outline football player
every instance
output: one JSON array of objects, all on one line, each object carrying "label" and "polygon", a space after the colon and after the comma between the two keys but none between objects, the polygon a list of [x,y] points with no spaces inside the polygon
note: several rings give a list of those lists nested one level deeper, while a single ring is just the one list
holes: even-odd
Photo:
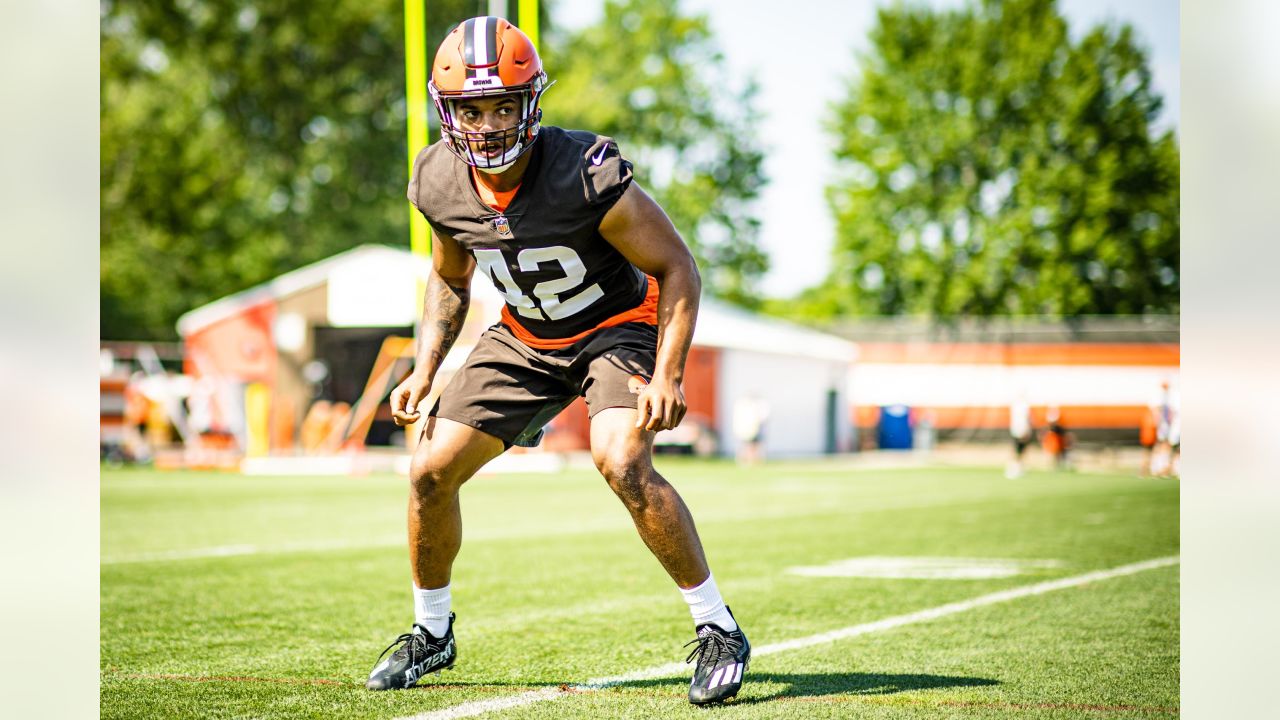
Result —
[{"label": "football player", "polygon": [[721,597],[707,564],[692,517],[680,495],[651,465],[654,433],[677,426],[687,410],[681,384],[699,302],[701,282],[694,258],[662,209],[633,181],[631,165],[611,138],[542,125],[539,102],[550,83],[529,37],[502,17],[479,17],[464,21],[447,36],[434,59],[429,87],[442,130],[441,140],[421,150],[414,163],[407,196],[433,229],[432,260],[414,372],[391,393],[392,416],[400,426],[419,421],[436,373],[458,334],[469,307],[469,285],[477,269],[505,296],[500,322],[487,329],[427,415],[410,470],[409,545],[415,597],[415,626],[389,646],[366,682],[370,689],[408,688],[426,675],[452,666],[457,656],[450,596],[450,570],[462,542],[458,490],[482,465],[514,445],[530,447],[540,442],[543,426],[580,395],[589,406],[591,451],[597,468],[630,513],[642,539],[675,582],[691,608],[696,634],[688,661],[696,662],[688,699],[697,705],[724,701],[737,695],[750,657],[750,644]]}]

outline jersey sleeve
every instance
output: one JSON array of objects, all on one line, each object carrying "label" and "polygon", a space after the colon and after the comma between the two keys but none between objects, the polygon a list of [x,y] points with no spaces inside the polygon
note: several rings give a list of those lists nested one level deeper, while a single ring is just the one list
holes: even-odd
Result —
[{"label": "jersey sleeve", "polygon": [[446,182],[447,173],[440,171],[437,164],[432,164],[432,157],[429,153],[433,146],[429,145],[421,150],[415,159],[411,173],[407,191],[407,199],[426,219],[433,233],[439,235],[450,235],[449,231],[439,220],[441,209],[438,199],[445,196],[442,182]]},{"label": "jersey sleeve", "polygon": [[589,146],[583,157],[582,176],[585,198],[589,205],[601,212],[605,212],[615,204],[629,186],[633,178],[632,164],[623,158],[616,142],[610,137],[598,136],[595,142]]},{"label": "jersey sleeve", "polygon": [[427,212],[420,198],[423,188],[422,174],[427,158],[428,152],[431,146],[427,145],[419,152],[414,161],[410,175],[410,179],[407,190],[407,197],[410,203],[426,216]]}]

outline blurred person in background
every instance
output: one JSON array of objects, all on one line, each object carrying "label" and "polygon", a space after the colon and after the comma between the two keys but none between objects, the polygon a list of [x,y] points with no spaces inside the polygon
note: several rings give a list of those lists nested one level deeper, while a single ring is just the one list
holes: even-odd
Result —
[{"label": "blurred person in background", "polygon": [[1148,407],[1141,417],[1139,431],[1139,441],[1144,450],[1143,459],[1140,475],[1144,477],[1149,477],[1154,474],[1154,453],[1158,438],[1158,410],[1154,407]]},{"label": "blurred person in background", "polygon": [[1149,472],[1156,477],[1169,477],[1177,474],[1175,467],[1177,450],[1180,443],[1180,421],[1176,398],[1168,380],[1162,382],[1159,396],[1152,409],[1156,425],[1156,441]]},{"label": "blurred person in background", "polygon": [[1005,476],[1010,479],[1020,478],[1023,474],[1023,461],[1025,450],[1034,438],[1030,407],[1025,394],[1021,391],[1010,405],[1010,423],[1009,428],[1014,450],[1014,456],[1006,467]]},{"label": "blurred person in background", "polygon": [[1180,477],[1180,434],[1181,418],[1180,409],[1175,409],[1170,424],[1170,429],[1168,439],[1170,456],[1168,476],[1173,477]]},{"label": "blurred person in background", "polygon": [[[365,684],[374,691],[412,687],[425,675],[453,666],[457,656],[451,608],[451,568],[461,545],[460,486],[485,464],[513,446],[537,446],[547,422],[578,397],[585,397],[591,418],[590,443],[596,466],[630,513],[637,531],[678,587],[693,615],[696,635],[688,661],[696,662],[688,698],[700,706],[736,696],[750,657],[750,645],[717,589],[690,512],[677,492],[652,466],[654,434],[678,426],[687,411],[681,386],[702,284],[692,255],[663,210],[632,179],[632,167],[611,137],[541,125],[539,100],[550,83],[530,38],[502,17],[479,17],[464,21],[447,35],[434,60],[429,87],[442,128],[442,139],[420,151],[413,165],[407,197],[432,225],[432,253],[415,369],[391,394],[392,418],[401,426],[426,420],[410,471],[409,543],[415,613],[413,628],[393,641]],[[472,277],[477,267],[507,299],[499,323],[489,327],[428,412],[420,408],[467,315]]]},{"label": "blurred person in background", "polygon": [[766,402],[753,393],[737,398],[733,410],[733,431],[738,443],[736,458],[738,463],[744,465],[753,465],[762,462],[765,456],[764,443],[764,433],[770,410]]},{"label": "blurred person in background", "polygon": [[1060,470],[1067,470],[1071,469],[1069,453],[1074,441],[1073,435],[1066,429],[1060,409],[1057,405],[1048,407],[1047,416],[1047,428],[1043,438],[1042,446],[1054,459],[1054,466]]}]

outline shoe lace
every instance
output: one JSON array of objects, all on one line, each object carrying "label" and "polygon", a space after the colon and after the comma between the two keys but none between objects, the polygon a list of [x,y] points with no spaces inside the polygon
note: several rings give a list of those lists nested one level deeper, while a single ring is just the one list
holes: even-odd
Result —
[{"label": "shoe lace", "polygon": [[684,648],[697,643],[696,647],[688,655],[685,662],[690,663],[697,659],[697,668],[708,664],[714,666],[722,655],[732,654],[731,640],[712,630],[708,631],[686,644]]},{"label": "shoe lace", "polygon": [[402,646],[406,647],[410,663],[416,662],[419,652],[425,656],[426,652],[426,639],[421,633],[410,632],[398,636],[378,657],[379,662],[389,651]]}]

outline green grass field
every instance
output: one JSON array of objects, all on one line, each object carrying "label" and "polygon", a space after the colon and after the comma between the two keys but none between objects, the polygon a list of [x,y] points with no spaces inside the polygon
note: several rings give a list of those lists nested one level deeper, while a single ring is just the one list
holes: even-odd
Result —
[{"label": "green grass field", "polygon": [[[755,657],[738,700],[717,709],[693,709],[685,700],[689,672],[589,689],[573,685],[681,661],[693,628],[681,596],[637,537],[622,506],[593,471],[477,477],[463,489],[464,543],[452,577],[460,662],[412,691],[373,693],[362,685],[379,652],[413,620],[404,525],[406,481],[401,478],[254,478],[225,474],[102,470],[101,715],[105,718],[399,718],[566,686],[555,698],[489,713],[490,718],[690,718],[986,718],[1167,717],[1179,714],[1178,565],[1172,565],[969,609],[938,618]],[[1116,475],[1034,473],[1010,482],[996,469],[855,469],[836,463],[779,463],[745,471],[727,463],[667,460],[658,463],[692,508],[718,584],[756,648],[1044,582],[1178,554],[1179,504],[1177,483]],[[799,576],[786,570],[863,556],[996,558],[1053,561],[1008,578],[966,580]]]}]

